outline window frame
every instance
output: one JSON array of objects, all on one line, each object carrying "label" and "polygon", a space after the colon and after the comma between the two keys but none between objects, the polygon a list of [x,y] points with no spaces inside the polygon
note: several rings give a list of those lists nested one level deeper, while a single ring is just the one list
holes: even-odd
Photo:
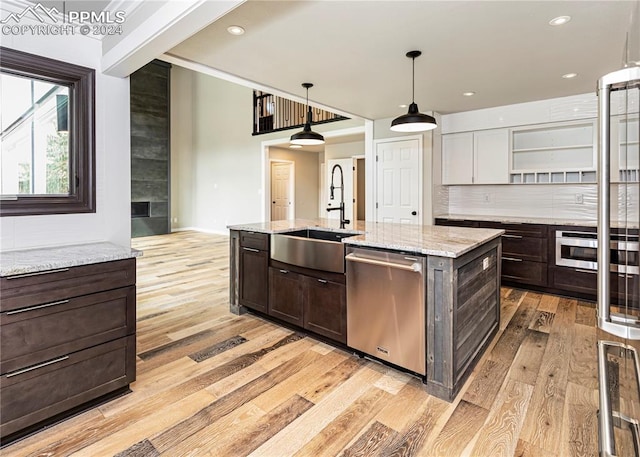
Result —
[{"label": "window frame", "polygon": [[95,128],[95,69],[88,68],[0,46],[0,70],[8,74],[36,79],[69,87],[69,132],[70,192],[69,196],[57,195],[32,195],[0,196],[0,216],[11,216],[86,213],[96,213]]}]

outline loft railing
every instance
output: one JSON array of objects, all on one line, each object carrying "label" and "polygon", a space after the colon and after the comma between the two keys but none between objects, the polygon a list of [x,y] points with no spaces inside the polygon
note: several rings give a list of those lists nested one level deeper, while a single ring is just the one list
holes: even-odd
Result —
[{"label": "loft railing", "polygon": [[[259,135],[283,130],[299,128],[304,125],[306,117],[306,105],[270,94],[265,92],[253,90],[253,135]],[[313,120],[312,125],[344,120],[349,118],[317,108],[313,108]]]}]

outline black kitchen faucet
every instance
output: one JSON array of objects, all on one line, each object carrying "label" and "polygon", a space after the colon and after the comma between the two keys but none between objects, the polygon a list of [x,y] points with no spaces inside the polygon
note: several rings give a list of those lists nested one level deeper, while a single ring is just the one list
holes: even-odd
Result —
[{"label": "black kitchen faucet", "polygon": [[344,189],[344,177],[342,168],[339,164],[335,164],[332,169],[331,174],[330,196],[330,200],[334,200],[334,189],[336,188],[334,185],[334,175],[336,168],[340,170],[340,184],[339,188],[341,191],[341,199],[340,206],[336,208],[327,208],[327,212],[338,210],[340,211],[340,228],[343,229],[345,228],[345,224],[349,224],[350,220],[345,219]]}]

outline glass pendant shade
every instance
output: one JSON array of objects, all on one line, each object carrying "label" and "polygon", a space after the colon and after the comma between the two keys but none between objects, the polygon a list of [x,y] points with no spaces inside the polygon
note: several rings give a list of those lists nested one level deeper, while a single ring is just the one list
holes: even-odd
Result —
[{"label": "glass pendant shade", "polygon": [[307,118],[302,131],[292,135],[290,139],[290,144],[293,145],[305,146],[320,145],[325,143],[324,137],[320,134],[311,130],[312,116],[312,110],[308,103],[308,89],[314,85],[310,83],[304,83],[301,85],[307,89]]},{"label": "glass pendant shade", "polygon": [[421,55],[421,51],[411,51],[406,54],[406,56],[412,59],[412,102],[409,107],[407,114],[399,116],[392,121],[390,129],[396,132],[403,132],[405,133],[427,131],[437,128],[437,124],[435,118],[426,114],[420,113],[417,105],[415,102],[415,58]]}]

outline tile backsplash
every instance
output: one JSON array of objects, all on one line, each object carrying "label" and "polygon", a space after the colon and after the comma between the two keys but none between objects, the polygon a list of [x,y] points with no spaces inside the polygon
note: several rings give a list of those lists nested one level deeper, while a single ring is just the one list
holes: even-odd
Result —
[{"label": "tile backsplash", "polygon": [[[442,186],[436,188],[434,215],[455,214],[459,215],[509,217],[562,219],[571,220],[582,220],[593,223],[597,221],[597,188],[595,184],[553,184],[513,185],[488,185]],[[611,187],[611,214],[617,214],[617,221],[639,221],[638,205],[639,185],[635,184],[616,184]]]}]

